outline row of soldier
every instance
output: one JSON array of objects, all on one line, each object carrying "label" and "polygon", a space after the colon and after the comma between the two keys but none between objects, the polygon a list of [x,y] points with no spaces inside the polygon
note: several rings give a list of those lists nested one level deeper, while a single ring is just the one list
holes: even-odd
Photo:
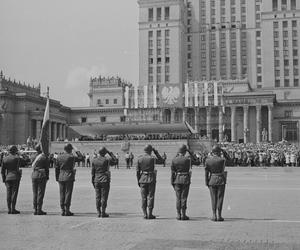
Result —
[{"label": "row of soldier", "polygon": [[[153,214],[156,183],[156,175],[155,164],[164,164],[164,159],[155,148],[148,144],[144,149],[144,154],[139,157],[137,161],[136,172],[137,182],[141,192],[143,219],[153,219],[157,218]],[[179,149],[177,154],[173,160],[171,166],[171,183],[176,194],[176,207],[178,220],[189,220],[186,212],[187,208],[187,202],[191,180],[191,166],[200,164],[199,160],[194,153],[189,150],[186,145],[182,145]],[[212,154],[206,159],[205,168],[205,181],[210,191],[212,207],[212,221],[223,221],[222,210],[226,181],[225,160],[222,155],[226,156],[226,152],[216,145],[212,150]],[[76,172],[74,167],[75,163],[82,160],[82,154],[73,148],[72,144],[67,144],[64,148],[65,152],[57,157],[55,172],[55,178],[59,185],[61,214],[63,216],[71,216],[74,214],[70,211],[72,195]],[[114,165],[117,160],[114,154],[104,147],[100,147],[99,156],[93,159],[92,164],[91,177],[91,181],[96,193],[96,207],[98,217],[104,218],[109,216],[106,210],[110,187],[111,177],[109,169],[109,165]],[[16,205],[20,181],[22,176],[22,171],[20,168],[26,164],[24,160],[18,155],[18,150],[16,146],[12,146],[9,150],[9,155],[3,159],[1,173],[3,181],[7,189],[7,200],[8,214],[19,214],[20,212],[16,209]],[[47,182],[49,179],[49,159],[42,151],[39,145],[36,148],[37,153],[32,162],[32,177],[33,201],[34,215],[46,215],[47,213],[42,210],[45,191]]]}]

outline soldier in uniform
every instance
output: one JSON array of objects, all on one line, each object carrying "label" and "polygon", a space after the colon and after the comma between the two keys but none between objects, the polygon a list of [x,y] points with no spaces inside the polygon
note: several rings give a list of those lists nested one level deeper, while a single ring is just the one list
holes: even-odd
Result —
[{"label": "soldier in uniform", "polygon": [[[163,164],[164,160],[161,156],[156,149],[154,149],[151,145],[147,145],[144,149],[145,155],[140,156],[137,162],[136,173],[138,184],[141,190],[142,203],[142,207],[144,219],[156,219],[152,212],[154,207],[154,201],[156,182],[156,177],[155,164]],[[154,151],[155,157],[150,154]],[[146,211],[148,206],[148,212]]]},{"label": "soldier in uniform", "polygon": [[56,182],[57,180],[59,184],[60,196],[60,204],[62,212],[61,215],[64,216],[72,216],[74,215],[70,210],[73,187],[75,179],[76,170],[74,168],[76,162],[80,162],[83,158],[82,154],[78,151],[76,151],[76,156],[72,154],[73,147],[69,142],[64,148],[65,152],[57,157],[55,173],[56,177]]},{"label": "soldier in uniform", "polygon": [[[214,146],[212,150],[212,154],[207,159],[205,165],[205,180],[210,192],[212,208],[213,215],[211,221],[224,221],[222,214],[223,199],[224,199],[226,179],[226,172],[224,171],[225,167],[225,159],[229,157],[227,153],[218,146]],[[222,153],[225,158],[221,157]]]},{"label": "soldier in uniform", "polygon": [[33,199],[34,215],[46,215],[47,213],[42,210],[43,201],[46,187],[47,180],[49,180],[49,170],[50,162],[47,156],[42,152],[40,144],[35,147],[37,154],[34,158],[32,162],[32,169],[33,167],[32,177]]},{"label": "soldier in uniform", "polygon": [[[110,184],[111,178],[109,168],[110,165],[114,165],[117,163],[117,159],[113,153],[109,151],[104,147],[102,147],[99,151],[99,157],[93,159],[92,164],[92,168],[91,172],[92,178],[92,183],[95,189],[96,195],[96,206],[98,214],[98,217],[103,217],[101,218],[109,217],[109,216],[106,212],[107,202],[110,188]],[[107,153],[110,157],[110,159],[106,157],[105,157]]]},{"label": "soldier in uniform", "polygon": [[[177,220],[189,220],[189,218],[186,214],[187,204],[187,200],[189,192],[189,189],[191,181],[191,176],[190,169],[192,165],[200,165],[200,161],[192,152],[188,150],[186,145],[182,145],[179,149],[178,153],[172,161],[171,168],[171,183],[176,193],[176,198]],[[186,152],[188,152],[190,156],[186,156]]]},{"label": "soldier in uniform", "polygon": [[7,200],[8,214],[18,214],[21,212],[15,209],[18,193],[22,172],[19,167],[23,167],[26,165],[26,161],[21,157],[18,154],[18,150],[16,146],[11,146],[9,150],[9,155],[3,158],[2,167],[1,171],[2,179],[6,186],[7,192]]}]

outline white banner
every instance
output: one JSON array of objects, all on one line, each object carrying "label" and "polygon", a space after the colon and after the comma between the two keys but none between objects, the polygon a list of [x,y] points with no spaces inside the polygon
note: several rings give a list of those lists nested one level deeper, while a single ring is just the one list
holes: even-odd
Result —
[{"label": "white banner", "polygon": [[144,108],[147,108],[148,104],[148,86],[144,86]]},{"label": "white banner", "polygon": [[138,107],[138,86],[134,86],[134,106],[136,110]]},{"label": "white banner", "polygon": [[157,86],[155,85],[153,85],[153,108],[157,108]]},{"label": "white banner", "polygon": [[204,82],[204,106],[208,106],[208,82]]},{"label": "white banner", "polygon": [[126,109],[129,108],[129,88],[127,85],[125,88],[125,107]]},{"label": "white banner", "polygon": [[214,106],[218,106],[218,82],[214,82]]},{"label": "white banner", "polygon": [[184,93],[185,91],[185,107],[188,107],[189,105],[189,92],[188,83],[185,83],[184,85],[185,89]]},{"label": "white banner", "polygon": [[194,83],[194,87],[195,101],[195,107],[198,107],[199,106],[198,95],[198,82],[196,82]]}]

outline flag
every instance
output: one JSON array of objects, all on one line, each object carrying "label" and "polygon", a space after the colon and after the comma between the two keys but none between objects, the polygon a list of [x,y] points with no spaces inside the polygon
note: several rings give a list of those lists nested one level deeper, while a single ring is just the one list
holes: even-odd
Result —
[{"label": "flag", "polygon": [[185,107],[188,107],[189,105],[189,84],[187,83],[184,84],[185,99]]},{"label": "flag", "polygon": [[204,82],[204,106],[208,106],[208,82]]},{"label": "flag", "polygon": [[186,121],[184,122],[188,130],[191,134],[197,134],[197,132],[194,128],[193,130],[192,126]]},{"label": "flag", "polygon": [[218,106],[218,82],[215,81],[213,84],[214,86],[214,106]]},{"label": "flag", "polygon": [[49,90],[48,88],[47,97],[46,107],[45,110],[44,115],[41,132],[39,143],[41,146],[42,150],[44,154],[48,155],[50,151],[50,144],[49,127],[50,123],[49,108],[50,110],[49,103]]}]

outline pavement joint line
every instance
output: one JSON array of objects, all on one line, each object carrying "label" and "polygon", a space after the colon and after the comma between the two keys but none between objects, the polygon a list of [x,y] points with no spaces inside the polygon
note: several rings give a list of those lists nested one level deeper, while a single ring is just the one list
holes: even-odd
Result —
[{"label": "pavement joint line", "polygon": [[80,223],[75,225],[70,228],[73,229],[79,228],[86,225],[91,224],[97,221],[99,221],[99,218],[95,218],[95,219],[85,222]]}]

